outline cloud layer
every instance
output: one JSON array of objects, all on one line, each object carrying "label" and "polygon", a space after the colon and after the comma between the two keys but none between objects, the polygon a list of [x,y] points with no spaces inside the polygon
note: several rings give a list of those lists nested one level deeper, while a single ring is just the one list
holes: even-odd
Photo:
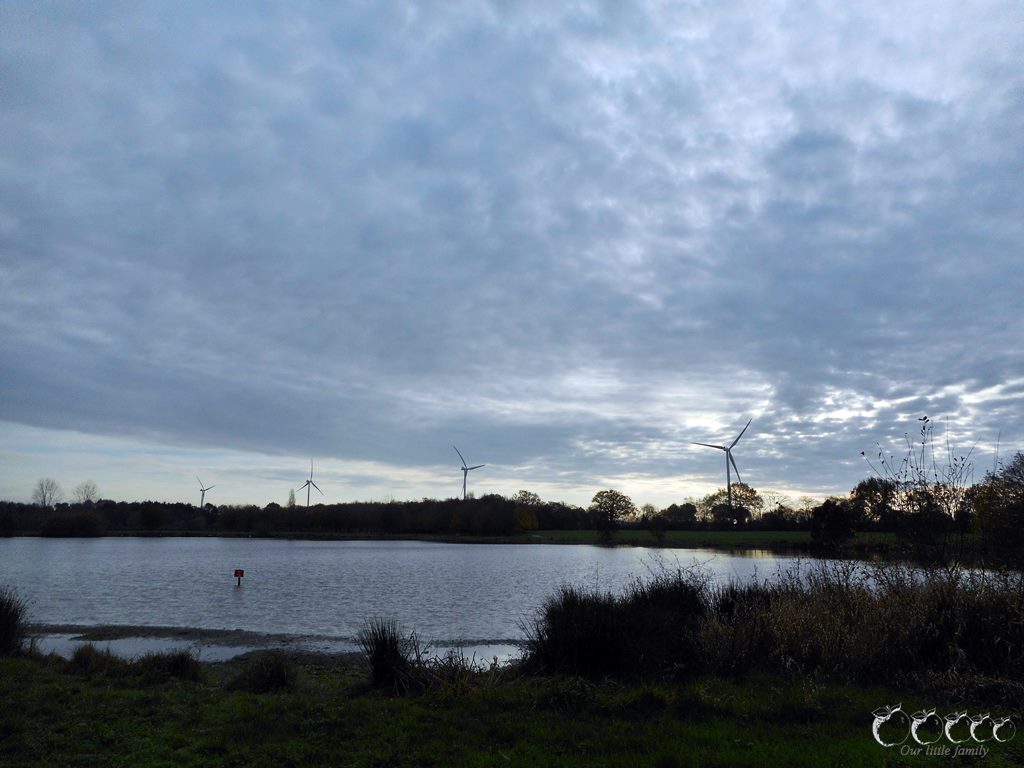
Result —
[{"label": "cloud layer", "polygon": [[[949,4],[661,3],[400,3],[267,5],[5,4],[0,10],[0,309],[0,420],[14,424],[188,448],[372,463],[395,477],[418,478],[449,461],[453,442],[492,467],[493,487],[531,483],[576,497],[614,481],[660,498],[721,483],[719,461],[687,441],[723,441],[755,416],[739,465],[755,486],[822,492],[847,490],[865,474],[859,451],[898,440],[920,414],[947,420],[957,440],[1015,447],[1024,443],[1024,357],[1019,303],[1024,281],[1024,43],[1020,3]],[[410,494],[429,485],[399,482]]]}]

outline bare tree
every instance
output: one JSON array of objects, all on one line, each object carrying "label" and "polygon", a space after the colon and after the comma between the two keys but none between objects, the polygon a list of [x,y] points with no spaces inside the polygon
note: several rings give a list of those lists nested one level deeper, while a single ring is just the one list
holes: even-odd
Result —
[{"label": "bare tree", "polygon": [[76,502],[81,504],[90,503],[97,501],[99,497],[99,492],[97,484],[92,480],[86,480],[76,486],[73,490],[73,496]]},{"label": "bare tree", "polygon": [[56,503],[62,499],[63,495],[61,488],[58,482],[51,478],[41,478],[37,483],[32,494],[32,502],[43,507],[51,507]]},{"label": "bare tree", "polygon": [[789,499],[783,494],[771,489],[759,492],[764,502],[764,511],[769,512],[774,512],[781,506],[788,506],[790,503]]}]

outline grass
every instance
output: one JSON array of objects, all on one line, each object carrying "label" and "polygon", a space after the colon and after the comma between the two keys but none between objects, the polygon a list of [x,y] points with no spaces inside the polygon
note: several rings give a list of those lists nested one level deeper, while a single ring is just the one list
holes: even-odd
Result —
[{"label": "grass", "polygon": [[[657,543],[650,531],[634,529],[616,531],[614,537],[615,544],[635,546],[659,546],[685,548],[758,549],[808,549],[811,543],[810,534],[805,531],[758,531],[700,530],[665,530],[663,543]],[[522,540],[534,543],[601,544],[600,532],[592,530],[541,530],[525,535]]]},{"label": "grass", "polygon": [[[7,766],[276,766],[285,765],[334,766],[668,766],[919,765],[921,757],[903,757],[876,744],[870,736],[871,710],[899,701],[911,711],[929,706],[991,708],[989,700],[938,699],[935,695],[876,685],[829,684],[782,675],[702,676],[683,682],[626,683],[570,677],[508,676],[495,686],[487,671],[472,675],[461,690],[439,685],[398,697],[383,689],[367,689],[363,670],[357,665],[307,665],[295,690],[258,694],[230,689],[229,683],[246,664],[207,665],[204,684],[176,679],[150,684],[137,677],[83,675],[50,658],[0,658],[0,764]],[[993,747],[984,764],[1005,767],[1024,761],[1024,739]]]},{"label": "grass", "polygon": [[[809,552],[814,544],[808,531],[709,530],[676,530],[664,531],[664,538],[659,542],[650,531],[636,529],[616,530],[613,540],[616,545],[677,548],[704,548],[728,551],[737,550],[760,550],[780,552]],[[600,532],[591,530],[544,530],[522,535],[515,540],[525,543],[590,544],[597,545],[601,544]],[[898,536],[894,533],[878,532],[862,532],[844,546],[851,553],[898,552],[901,546]]]}]

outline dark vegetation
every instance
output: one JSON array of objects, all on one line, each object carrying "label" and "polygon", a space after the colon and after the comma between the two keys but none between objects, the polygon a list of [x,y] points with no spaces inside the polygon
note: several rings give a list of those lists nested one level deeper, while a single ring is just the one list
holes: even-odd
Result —
[{"label": "dark vegetation", "polygon": [[[72,673],[63,662],[50,658],[0,658],[0,763],[7,768],[34,766],[261,766],[520,766],[579,768],[608,765],[665,768],[687,766],[772,768],[805,765],[921,765],[924,757],[902,757],[894,750],[884,750],[870,737],[870,711],[884,703],[902,702],[907,712],[942,703],[1014,714],[986,699],[949,699],[895,688],[882,682],[865,686],[829,683],[794,676],[700,677],[689,681],[625,683],[612,679],[515,675],[490,668],[397,697],[392,689],[367,687],[364,672],[352,664],[294,660],[301,674],[294,690],[259,693],[227,689],[240,663],[204,665],[202,682],[173,679],[147,683],[140,678]],[[993,745],[982,763],[993,768],[1022,764],[1024,744],[1019,736],[1009,744]]]},{"label": "dark vegetation", "polygon": [[[564,585],[523,626],[527,640],[522,660],[501,670],[504,677],[613,679],[632,684],[644,682],[681,683],[707,676],[739,678],[765,674],[797,677],[838,684],[868,684],[882,679],[910,690],[938,690],[957,699],[985,695],[991,702],[1024,708],[1024,574],[1018,571],[982,571],[847,562],[809,564],[761,581],[721,584],[699,569],[670,571],[631,585],[619,595]],[[452,680],[471,673],[465,659],[450,656],[440,660],[422,652],[414,634],[405,635],[393,621],[380,619],[367,623],[359,639],[372,685],[401,694],[452,684]]]},{"label": "dark vegetation", "polygon": [[174,679],[197,682],[202,679],[202,666],[193,654],[186,651],[163,653],[149,653],[134,659],[125,659],[106,650],[100,650],[90,643],[77,648],[66,664],[67,671],[74,674],[91,677],[120,678],[134,678],[146,683],[159,683]]},{"label": "dark vegetation", "polygon": [[357,639],[374,685],[402,690],[408,688],[410,683],[410,671],[416,659],[414,658],[415,638],[404,636],[394,619],[375,618],[366,622]]},{"label": "dark vegetation", "polygon": [[289,507],[272,503],[264,507],[207,504],[203,509],[182,503],[100,501],[81,503],[57,503],[54,508],[0,501],[0,534],[37,534],[47,536],[91,536],[122,533],[153,534],[189,532],[235,534],[353,535],[444,534],[475,536],[509,535],[539,529],[578,530],[593,528],[592,517],[585,509],[557,502],[528,501],[491,494],[480,498],[381,502],[358,502]]},{"label": "dark vegetation", "polygon": [[867,682],[881,678],[916,685],[924,680],[983,686],[1020,705],[1024,703],[1024,576],[1019,572],[984,573],[959,569],[917,568],[892,564],[870,566],[847,562],[780,574],[773,579],[742,584],[715,584],[698,571],[680,571],[634,585],[619,596],[566,587],[546,602],[537,618],[526,627],[529,640],[523,668],[540,673],[635,679],[683,679],[702,674],[730,675],[766,672],[803,675],[832,680]]},{"label": "dark vegetation", "polygon": [[21,650],[26,638],[26,618],[27,604],[12,589],[5,587],[0,587],[0,656],[11,655]]},{"label": "dark vegetation", "polygon": [[252,693],[266,693],[292,691],[297,687],[297,675],[295,666],[283,652],[275,652],[261,653],[247,661],[238,674],[227,682],[226,689],[232,691],[244,691]]},{"label": "dark vegetation", "polygon": [[528,638],[524,666],[528,671],[597,677],[607,676],[661,676],[682,675],[701,667],[698,641],[700,624],[706,610],[706,601],[699,586],[688,579],[661,577],[647,582],[637,581],[621,596],[583,590],[574,586],[564,586],[543,607],[540,615],[524,627]]}]

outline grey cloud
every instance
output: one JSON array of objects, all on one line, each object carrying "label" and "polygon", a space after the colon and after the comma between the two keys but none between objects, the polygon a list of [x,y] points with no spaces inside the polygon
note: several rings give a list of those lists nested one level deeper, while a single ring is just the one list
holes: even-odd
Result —
[{"label": "grey cloud", "polygon": [[[431,465],[437,447],[463,438],[506,465],[556,465],[579,482],[620,471],[677,475],[692,465],[672,445],[705,418],[648,405],[676,385],[712,402],[725,423],[757,410],[758,436],[772,456],[747,455],[751,476],[823,488],[850,485],[862,470],[843,463],[876,439],[898,438],[911,414],[945,412],[982,437],[999,428],[1019,441],[1024,424],[1004,395],[971,407],[970,394],[1024,376],[1016,302],[1021,286],[1023,105],[1005,81],[1019,42],[969,45],[1020,14],[996,3],[988,17],[944,9],[937,33],[967,27],[947,51],[906,20],[904,45],[888,40],[885,11],[867,8],[838,23],[831,15],[734,7],[625,8],[616,2],[561,9],[528,3],[395,5],[152,9],[67,6],[48,16],[25,6],[0,12],[1,132],[11,138],[0,151],[0,283],[9,299],[0,314],[5,362],[3,420],[205,444]],[[604,370],[616,385],[594,396],[557,384],[560,373]],[[838,390],[869,404],[915,397],[871,414],[827,418]]]}]

